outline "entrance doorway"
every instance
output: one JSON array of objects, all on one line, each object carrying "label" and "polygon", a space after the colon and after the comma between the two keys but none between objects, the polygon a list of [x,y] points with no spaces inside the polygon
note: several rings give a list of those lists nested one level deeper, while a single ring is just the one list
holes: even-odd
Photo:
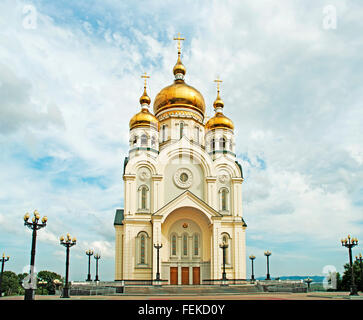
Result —
[{"label": "entrance doorway", "polygon": [[200,267],[193,267],[193,285],[199,285],[200,283]]},{"label": "entrance doorway", "polygon": [[183,267],[181,268],[182,274],[182,285],[189,285],[189,267]]},{"label": "entrance doorway", "polygon": [[178,267],[170,267],[170,284],[173,285],[177,285],[178,283]]}]

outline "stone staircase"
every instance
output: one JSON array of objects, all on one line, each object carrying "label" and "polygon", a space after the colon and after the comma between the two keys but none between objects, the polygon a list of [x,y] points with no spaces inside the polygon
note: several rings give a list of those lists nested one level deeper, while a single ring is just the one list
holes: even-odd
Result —
[{"label": "stone staircase", "polygon": [[253,284],[247,284],[245,285],[232,285],[226,286],[210,285],[206,286],[180,285],[150,286],[125,286],[123,294],[126,295],[200,295],[223,294],[237,294],[246,293],[261,292],[260,288]]}]

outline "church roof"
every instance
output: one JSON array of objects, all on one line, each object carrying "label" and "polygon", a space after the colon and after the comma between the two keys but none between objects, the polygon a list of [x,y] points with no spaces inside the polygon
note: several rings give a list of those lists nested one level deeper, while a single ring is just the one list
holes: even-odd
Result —
[{"label": "church roof", "polygon": [[114,225],[123,225],[124,215],[124,209],[117,209],[116,212],[114,221]]}]

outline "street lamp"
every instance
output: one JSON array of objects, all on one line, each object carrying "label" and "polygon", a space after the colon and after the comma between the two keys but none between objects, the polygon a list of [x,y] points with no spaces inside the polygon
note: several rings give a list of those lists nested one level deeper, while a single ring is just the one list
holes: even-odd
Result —
[{"label": "street lamp", "polygon": [[99,281],[98,274],[98,264],[99,260],[101,257],[102,256],[98,253],[97,252],[94,256],[94,257],[96,260],[96,276],[95,281]]},{"label": "street lamp", "polygon": [[57,290],[58,292],[60,285],[61,287],[62,282],[58,279],[54,279],[53,282],[54,287],[56,295],[57,294]]},{"label": "street lamp", "polygon": [[251,261],[252,266],[252,270],[251,281],[254,281],[255,280],[254,275],[254,259],[257,258],[253,255],[250,255],[249,258]]},{"label": "street lamp", "polygon": [[71,239],[71,237],[69,233],[67,233],[66,240],[63,235],[60,238],[60,244],[66,247],[66,273],[65,286],[64,286],[61,298],[70,298],[69,293],[69,285],[68,281],[69,269],[69,255],[70,247],[76,245],[76,238]]},{"label": "street lamp", "polygon": [[218,246],[223,250],[223,266],[222,279],[222,283],[225,284],[226,284],[227,279],[225,270],[226,258],[226,252],[225,254],[227,247],[228,249],[228,245],[227,243],[223,243]]},{"label": "street lamp", "polygon": [[91,260],[91,256],[92,256],[94,252],[91,250],[86,250],[86,254],[88,257],[88,275],[86,281],[92,281],[91,279],[90,266]]},{"label": "street lamp", "polygon": [[267,276],[265,280],[272,280],[270,279],[269,268],[269,257],[271,254],[271,252],[269,251],[265,251],[264,254],[267,258]]},{"label": "street lamp", "polygon": [[154,248],[158,249],[157,250],[157,268],[156,277],[156,281],[160,281],[159,263],[159,251],[162,247],[162,246],[161,242],[160,244],[154,244]]},{"label": "street lamp", "polygon": [[48,283],[48,282],[44,280],[40,280],[39,282],[38,280],[38,283],[41,287],[42,288],[41,295],[43,295],[44,286]]},{"label": "street lamp", "polygon": [[353,268],[352,255],[352,248],[357,245],[358,245],[358,239],[356,238],[351,238],[349,234],[348,237],[346,239],[342,239],[341,242],[342,246],[347,247],[349,252],[349,260],[351,271],[351,276],[352,280],[351,285],[350,295],[358,295],[357,286],[356,288],[355,281],[354,272]]},{"label": "street lamp", "polygon": [[30,222],[28,221],[30,217],[29,213],[24,214],[24,225],[28,227],[28,228],[32,230],[32,242],[31,253],[30,268],[30,272],[28,276],[24,280],[25,293],[24,300],[35,300],[34,292],[36,288],[36,284],[34,270],[35,259],[36,245],[37,230],[45,227],[47,222],[47,218],[48,217],[44,216],[41,221],[43,223],[38,223],[40,219],[40,216],[37,210],[34,211],[34,216]]},{"label": "street lamp", "polygon": [[5,262],[7,262],[8,261],[10,257],[8,255],[5,259],[5,254],[4,252],[1,260],[0,258],[1,266],[0,283],[0,297],[2,297],[2,281],[3,277],[4,267]]},{"label": "street lamp", "polygon": [[306,282],[308,286],[307,291],[310,291],[310,285],[313,280],[312,279],[308,277],[308,278],[303,281]]},{"label": "street lamp", "polygon": [[363,289],[363,262],[362,255],[360,252],[359,256],[360,257],[356,256],[356,261],[359,261],[360,268],[361,274],[361,279],[362,291]]}]

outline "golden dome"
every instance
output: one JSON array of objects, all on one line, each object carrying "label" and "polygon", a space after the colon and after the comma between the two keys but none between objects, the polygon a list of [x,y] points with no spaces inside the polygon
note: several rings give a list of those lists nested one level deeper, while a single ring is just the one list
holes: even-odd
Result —
[{"label": "golden dome", "polygon": [[141,105],[144,104],[150,105],[151,101],[150,97],[148,96],[146,91],[146,87],[145,86],[143,94],[140,98],[140,100],[139,100]]},{"label": "golden dome", "polygon": [[162,89],[157,95],[154,101],[154,105],[153,109],[155,115],[166,109],[173,108],[179,108],[181,107],[198,111],[204,119],[205,108],[205,104],[204,99],[202,95],[198,90],[187,84],[182,80],[176,80],[173,84]]},{"label": "golden dome", "polygon": [[222,100],[219,95],[219,90],[217,96],[216,100],[215,100],[213,105],[215,109],[218,108],[223,108],[224,106],[224,102]]},{"label": "golden dome", "polygon": [[234,125],[232,121],[221,112],[217,112],[214,117],[210,118],[205,125],[206,130],[211,130],[219,128],[225,129],[229,129],[233,130],[234,129]]},{"label": "golden dome", "polygon": [[137,127],[152,127],[159,131],[159,123],[158,119],[145,108],[144,107],[141,111],[132,117],[129,123],[130,130]]},{"label": "golden dome", "polygon": [[180,58],[180,54],[178,54],[178,59],[176,64],[175,65],[173,69],[173,74],[175,75],[179,73],[183,74],[184,76],[186,73],[186,69],[184,65],[182,63]]}]

